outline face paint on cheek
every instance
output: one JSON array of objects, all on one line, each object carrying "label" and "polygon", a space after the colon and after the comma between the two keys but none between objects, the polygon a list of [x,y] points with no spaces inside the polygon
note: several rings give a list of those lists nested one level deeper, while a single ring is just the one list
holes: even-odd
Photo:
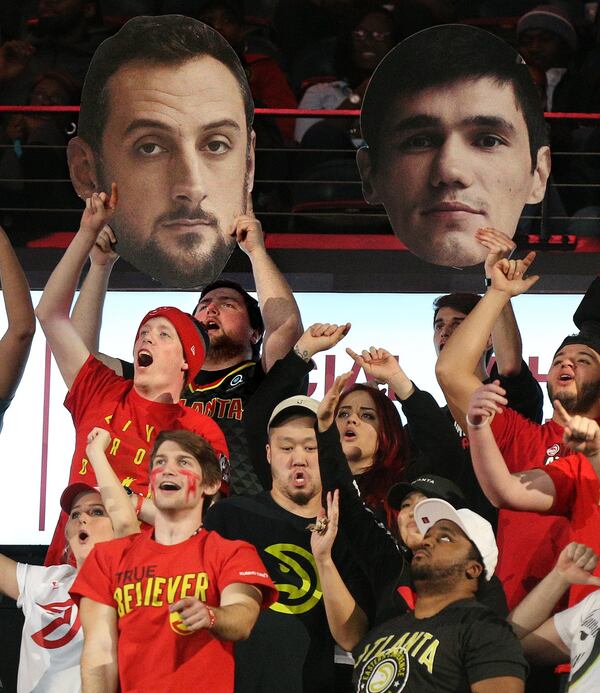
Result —
[{"label": "face paint on cheek", "polygon": [[200,475],[190,470],[181,469],[180,472],[188,481],[185,498],[186,502],[189,500],[190,496],[196,495],[199,483],[201,479]]},{"label": "face paint on cheek", "polygon": [[156,496],[156,478],[159,472],[160,472],[160,468],[156,467],[155,467],[151,469],[150,474],[150,486],[153,496]]}]

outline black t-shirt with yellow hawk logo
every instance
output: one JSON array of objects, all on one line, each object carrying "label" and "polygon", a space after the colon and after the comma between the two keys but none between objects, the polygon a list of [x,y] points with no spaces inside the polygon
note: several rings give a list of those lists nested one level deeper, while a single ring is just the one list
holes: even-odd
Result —
[{"label": "black t-shirt with yellow hawk logo", "polygon": [[466,599],[452,603],[437,614],[429,618],[417,619],[412,611],[390,620],[370,631],[355,649],[354,685],[356,693],[469,693],[473,683],[498,677],[515,677],[525,681],[527,665],[519,642],[506,622],[474,599]]},{"label": "black t-shirt with yellow hawk logo", "polygon": [[[334,642],[328,627],[320,584],[310,545],[311,534],[305,527],[315,519],[301,517],[287,511],[275,503],[268,492],[253,496],[238,496],[219,501],[207,513],[204,523],[206,528],[217,532],[226,538],[248,541],[256,547],[279,593],[279,601],[261,613],[249,639],[236,644],[236,693],[330,693],[334,692]],[[338,535],[333,550],[334,561],[346,585],[355,598],[364,607],[369,593],[365,578],[352,560],[343,535]]]}]

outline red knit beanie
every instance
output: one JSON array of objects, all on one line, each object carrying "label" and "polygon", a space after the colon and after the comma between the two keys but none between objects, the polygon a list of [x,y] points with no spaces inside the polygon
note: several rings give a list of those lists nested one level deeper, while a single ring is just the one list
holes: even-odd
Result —
[{"label": "red knit beanie", "polygon": [[145,323],[154,318],[163,317],[172,322],[182,345],[184,357],[188,365],[188,369],[185,374],[185,386],[193,381],[200,370],[204,362],[209,343],[209,339],[205,329],[193,316],[175,307],[166,306],[150,310],[142,320],[136,334],[136,340],[141,328]]}]

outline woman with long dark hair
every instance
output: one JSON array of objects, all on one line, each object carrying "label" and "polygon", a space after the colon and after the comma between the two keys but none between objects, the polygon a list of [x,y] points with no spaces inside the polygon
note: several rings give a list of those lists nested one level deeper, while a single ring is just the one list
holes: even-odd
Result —
[{"label": "woman with long dark hair", "polygon": [[389,488],[404,477],[408,460],[408,438],[396,407],[386,395],[375,387],[363,384],[355,384],[342,394],[336,414],[336,423],[340,436],[341,444],[352,474],[359,488],[364,501],[390,528],[395,522],[394,513],[387,503],[386,496]]}]

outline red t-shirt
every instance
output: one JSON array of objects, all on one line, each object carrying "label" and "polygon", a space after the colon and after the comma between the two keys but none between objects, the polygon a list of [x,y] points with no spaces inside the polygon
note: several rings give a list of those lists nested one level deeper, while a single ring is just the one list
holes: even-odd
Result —
[{"label": "red t-shirt", "polygon": [[[597,475],[590,462],[583,454],[575,453],[560,459],[543,469],[551,478],[555,486],[556,496],[551,512],[565,516],[569,519],[571,535],[570,540],[590,546],[596,553],[600,553],[600,483]],[[569,592],[569,606],[576,604],[598,587],[591,585],[572,585]],[[600,575],[600,563],[594,571],[593,575]]]},{"label": "red t-shirt", "polygon": [[233,692],[234,678],[233,642],[216,639],[208,629],[188,632],[177,614],[169,614],[168,605],[188,596],[194,596],[210,606],[219,607],[222,590],[231,583],[245,583],[257,586],[263,593],[263,609],[277,600],[277,591],[254,547],[246,542],[226,540],[215,532],[203,531],[181,543],[173,545],[157,544],[148,534],[138,534],[97,544],[89,555],[71,589],[71,595],[77,604],[83,596],[115,608],[118,620],[118,668],[122,693],[139,693],[146,691],[177,692],[199,690],[217,693]]},{"label": "red t-shirt", "polygon": [[[244,53],[244,59],[247,70],[248,78],[253,98],[263,107],[269,108],[292,109],[297,108],[297,100],[283,72],[275,60],[270,56],[264,54]],[[277,125],[284,137],[291,142],[294,140],[294,134],[295,118],[290,118],[281,117],[276,119]]]},{"label": "red t-shirt", "polygon": [[[499,559],[496,573],[504,584],[509,609],[514,608],[552,568],[559,553],[569,541],[569,522],[563,517],[552,516],[506,510],[501,510],[499,514],[497,537],[499,549]],[[527,419],[507,407],[502,413],[495,416],[492,422],[492,429],[499,448],[511,473],[523,471],[550,465],[559,457],[567,452],[562,442],[563,428],[552,420],[541,425]]]},{"label": "red t-shirt", "polygon": [[[213,419],[179,403],[170,404],[155,402],[144,398],[134,390],[133,381],[120,377],[94,357],[90,356],[78,373],[65,400],[65,406],[71,413],[76,433],[76,443],[69,476],[69,484],[78,481],[96,486],[96,479],[92,466],[88,462],[85,452],[89,432],[96,426],[104,428],[111,434],[112,441],[105,453],[119,479],[136,493],[146,495],[148,491],[149,479],[148,469],[149,455],[156,437],[161,430],[184,429],[194,431],[210,442],[218,456],[228,459],[228,450],[224,435],[218,425]],[[65,514],[61,513],[46,559],[46,566],[63,562]]]}]

